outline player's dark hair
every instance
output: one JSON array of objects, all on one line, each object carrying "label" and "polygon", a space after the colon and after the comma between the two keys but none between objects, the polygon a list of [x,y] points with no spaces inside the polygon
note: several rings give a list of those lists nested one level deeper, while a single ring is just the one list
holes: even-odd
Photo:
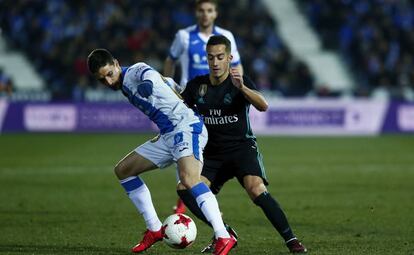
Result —
[{"label": "player's dark hair", "polygon": [[207,43],[207,48],[208,46],[217,45],[225,45],[225,49],[226,53],[230,53],[231,51],[231,43],[229,39],[222,35],[215,35],[210,37]]},{"label": "player's dark hair", "polygon": [[100,68],[108,64],[113,65],[114,63],[114,58],[110,52],[108,50],[104,49],[94,49],[88,56],[87,60],[87,64],[89,71],[93,74],[94,74],[98,72]]},{"label": "player's dark hair", "polygon": [[196,0],[195,2],[195,6],[196,8],[200,6],[199,5],[203,4],[204,3],[210,3],[214,5],[215,5],[215,6],[217,10],[218,5],[218,1],[216,0]]}]

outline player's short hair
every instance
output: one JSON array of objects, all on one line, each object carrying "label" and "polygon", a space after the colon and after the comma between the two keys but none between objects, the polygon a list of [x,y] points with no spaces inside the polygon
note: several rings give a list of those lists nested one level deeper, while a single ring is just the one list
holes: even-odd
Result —
[{"label": "player's short hair", "polygon": [[226,53],[231,53],[231,43],[229,39],[223,35],[214,35],[210,37],[207,43],[207,48],[208,46],[217,45],[225,45],[225,49]]},{"label": "player's short hair", "polygon": [[214,5],[215,5],[216,9],[218,6],[218,1],[216,0],[196,0],[195,3],[195,7],[198,8],[199,6],[200,5],[204,3],[210,3]]},{"label": "player's short hair", "polygon": [[114,58],[110,52],[108,50],[104,49],[94,49],[88,56],[87,60],[87,64],[89,71],[93,74],[94,74],[98,72],[100,68],[108,64],[113,65],[114,63]]}]

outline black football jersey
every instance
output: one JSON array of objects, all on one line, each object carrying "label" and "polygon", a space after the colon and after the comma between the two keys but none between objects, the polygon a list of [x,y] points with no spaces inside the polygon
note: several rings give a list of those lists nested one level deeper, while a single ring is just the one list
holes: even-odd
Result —
[{"label": "black football jersey", "polygon": [[[203,117],[204,122],[208,130],[208,142],[204,152],[206,154],[224,152],[250,139],[255,139],[250,126],[249,115],[250,104],[244,96],[232,83],[230,75],[225,81],[218,85],[211,85],[209,75],[205,75],[196,77],[188,83],[185,90],[182,94],[184,100],[186,104]],[[255,84],[247,77],[243,75],[244,84],[251,89],[257,90]]]}]

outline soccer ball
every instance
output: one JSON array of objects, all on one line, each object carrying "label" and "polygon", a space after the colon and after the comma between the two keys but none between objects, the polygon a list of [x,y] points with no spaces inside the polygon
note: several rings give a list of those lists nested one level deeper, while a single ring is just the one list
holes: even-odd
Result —
[{"label": "soccer ball", "polygon": [[162,227],[163,233],[163,239],[165,243],[171,247],[178,249],[183,249],[191,245],[194,241],[196,237],[197,233],[197,229],[195,224],[193,220],[188,216],[184,214],[173,214],[166,218],[164,222]]}]

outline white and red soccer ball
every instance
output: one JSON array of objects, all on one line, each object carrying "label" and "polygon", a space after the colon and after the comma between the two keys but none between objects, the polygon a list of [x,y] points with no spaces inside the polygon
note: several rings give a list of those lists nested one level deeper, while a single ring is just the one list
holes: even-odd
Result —
[{"label": "white and red soccer ball", "polygon": [[184,214],[173,214],[166,218],[163,224],[162,228],[164,237],[163,238],[164,242],[171,247],[178,249],[183,249],[191,245],[195,240],[197,233],[197,229],[195,224],[193,220],[188,216]]}]

